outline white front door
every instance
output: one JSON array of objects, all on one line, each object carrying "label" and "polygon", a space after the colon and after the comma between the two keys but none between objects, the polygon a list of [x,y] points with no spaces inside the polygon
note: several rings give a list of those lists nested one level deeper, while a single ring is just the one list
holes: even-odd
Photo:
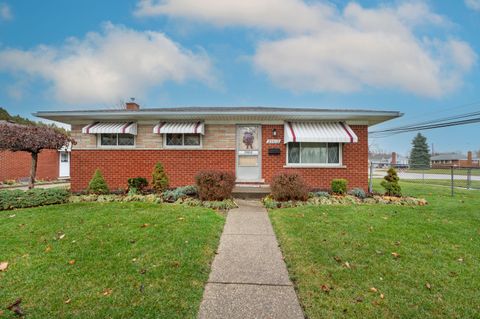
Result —
[{"label": "white front door", "polygon": [[237,142],[237,161],[236,173],[237,181],[253,182],[257,182],[261,180],[261,125],[237,125],[237,132],[236,136]]},{"label": "white front door", "polygon": [[60,154],[59,177],[70,177],[70,153],[66,151],[61,151]]}]

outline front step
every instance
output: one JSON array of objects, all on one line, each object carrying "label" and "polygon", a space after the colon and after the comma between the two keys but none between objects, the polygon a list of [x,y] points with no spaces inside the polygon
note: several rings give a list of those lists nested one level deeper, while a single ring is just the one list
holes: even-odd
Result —
[{"label": "front step", "polygon": [[270,194],[270,187],[268,184],[258,183],[237,183],[233,190],[233,197],[243,199],[260,199]]}]

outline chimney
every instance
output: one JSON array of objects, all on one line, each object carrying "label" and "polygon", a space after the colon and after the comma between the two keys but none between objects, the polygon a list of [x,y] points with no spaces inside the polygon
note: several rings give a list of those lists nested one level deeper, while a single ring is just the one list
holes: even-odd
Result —
[{"label": "chimney", "polygon": [[468,151],[467,156],[467,166],[470,167],[471,167],[473,163],[473,159],[472,152],[470,151]]},{"label": "chimney", "polygon": [[391,159],[391,163],[392,165],[396,165],[397,163],[397,154],[396,152],[392,152]]},{"label": "chimney", "polygon": [[135,102],[135,98],[131,98],[130,100],[132,101],[128,102],[127,102],[125,106],[126,110],[133,111],[138,111],[140,108],[139,104],[138,104]]}]

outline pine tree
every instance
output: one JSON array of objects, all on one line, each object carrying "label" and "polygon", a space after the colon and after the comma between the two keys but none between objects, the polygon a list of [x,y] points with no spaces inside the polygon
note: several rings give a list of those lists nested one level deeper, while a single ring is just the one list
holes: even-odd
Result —
[{"label": "pine tree", "polygon": [[413,146],[410,155],[410,167],[414,169],[423,168],[428,168],[430,165],[430,151],[428,146],[426,137],[419,132],[412,141]]},{"label": "pine tree", "polygon": [[109,193],[109,189],[107,184],[103,177],[102,172],[98,169],[97,169],[94,174],[94,175],[90,181],[88,187],[87,191],[90,193],[101,194],[107,194]]},{"label": "pine tree", "polygon": [[152,182],[152,186],[158,194],[159,193],[160,193],[167,189],[168,187],[169,182],[168,177],[165,172],[163,166],[161,162],[158,162],[155,166],[155,168],[152,175],[153,179]]}]

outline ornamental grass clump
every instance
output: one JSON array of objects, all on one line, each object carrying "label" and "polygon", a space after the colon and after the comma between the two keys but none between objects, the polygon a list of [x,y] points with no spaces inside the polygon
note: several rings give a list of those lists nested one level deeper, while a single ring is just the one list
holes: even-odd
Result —
[{"label": "ornamental grass clump", "polygon": [[98,169],[97,169],[89,183],[87,190],[88,193],[97,194],[107,194],[110,192],[107,184],[100,170]]},{"label": "ornamental grass clump", "polygon": [[271,185],[271,193],[273,198],[277,201],[303,201],[307,200],[309,195],[308,190],[303,178],[299,174],[293,173],[282,173],[273,177]]},{"label": "ornamental grass clump", "polygon": [[154,169],[152,176],[152,186],[155,191],[159,194],[166,190],[167,189],[169,184],[169,180],[167,175],[161,162],[157,162]]},{"label": "ornamental grass clump", "polygon": [[399,178],[395,169],[394,168],[390,168],[387,172],[387,176],[384,176],[384,180],[381,182],[381,186],[385,189],[385,195],[390,196],[402,197],[401,191],[401,188],[399,184]]}]

